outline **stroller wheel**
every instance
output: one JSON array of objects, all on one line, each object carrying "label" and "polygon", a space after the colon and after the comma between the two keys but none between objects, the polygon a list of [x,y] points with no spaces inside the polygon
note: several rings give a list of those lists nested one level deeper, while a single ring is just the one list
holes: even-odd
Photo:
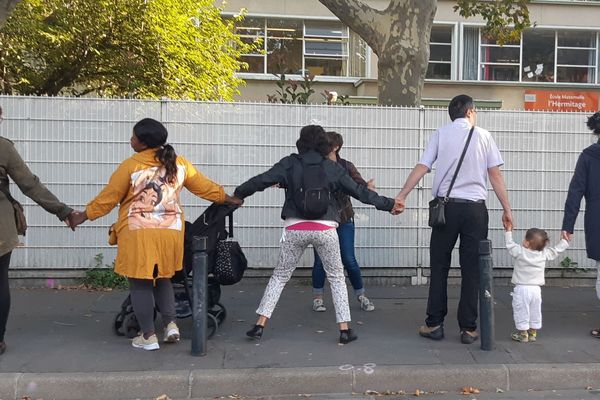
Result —
[{"label": "stroller wheel", "polygon": [[210,313],[207,313],[207,338],[209,339],[213,337],[217,330],[219,325],[217,318]]},{"label": "stroller wheel", "polygon": [[129,338],[134,338],[139,334],[140,328],[139,324],[136,317],[134,313],[130,313],[125,316],[123,321],[122,330],[125,336]]},{"label": "stroller wheel", "polygon": [[122,329],[124,319],[125,319],[126,314],[123,312],[119,312],[115,317],[113,325],[113,328],[116,335],[120,336],[124,336],[125,334]]},{"label": "stroller wheel", "polygon": [[217,302],[213,306],[209,312],[212,315],[218,320],[220,326],[221,325],[222,325],[227,315],[227,313],[226,309],[221,303]]}]

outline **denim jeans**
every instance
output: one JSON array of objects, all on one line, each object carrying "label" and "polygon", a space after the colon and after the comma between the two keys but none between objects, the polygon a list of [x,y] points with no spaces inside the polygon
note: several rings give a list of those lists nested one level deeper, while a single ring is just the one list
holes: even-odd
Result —
[{"label": "denim jeans", "polygon": [[[337,228],[342,262],[355,293],[356,297],[362,295],[364,291],[360,267],[356,259],[354,246],[355,238],[355,223],[352,221],[342,224]],[[315,258],[312,272],[313,294],[318,295],[324,293],[325,273],[322,262],[315,250],[314,254]]]}]

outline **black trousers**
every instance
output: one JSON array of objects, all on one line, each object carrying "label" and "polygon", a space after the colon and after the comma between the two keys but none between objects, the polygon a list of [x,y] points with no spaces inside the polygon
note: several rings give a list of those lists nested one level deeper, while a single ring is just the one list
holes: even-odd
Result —
[{"label": "black trousers", "polygon": [[0,342],[4,341],[4,337],[11,303],[9,287],[8,272],[12,251],[5,254],[0,257]]},{"label": "black trousers", "polygon": [[457,314],[460,330],[473,330],[477,329],[479,281],[478,256],[478,244],[480,240],[487,238],[488,230],[488,213],[485,203],[455,203],[451,202],[446,205],[445,215],[446,219],[446,226],[439,228],[433,228],[430,243],[430,256],[431,270],[426,325],[430,327],[442,325],[447,314],[447,280],[451,262],[451,254],[458,238],[460,237],[459,253],[461,272],[461,291]]}]

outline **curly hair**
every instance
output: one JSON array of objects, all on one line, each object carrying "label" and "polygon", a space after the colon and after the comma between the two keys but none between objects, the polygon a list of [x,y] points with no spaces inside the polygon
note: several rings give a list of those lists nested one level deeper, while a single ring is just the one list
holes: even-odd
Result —
[{"label": "curly hair", "polygon": [[596,113],[589,117],[587,121],[587,127],[591,130],[592,130],[595,135],[600,135],[600,112],[596,112]]},{"label": "curly hair", "polygon": [[150,118],[144,118],[135,124],[133,131],[136,137],[143,143],[150,148],[155,148],[155,158],[166,168],[166,182],[173,185],[177,179],[177,166],[176,162],[177,158],[176,152],[172,146],[166,143],[168,136],[167,130],[162,123]]},{"label": "curly hair", "polygon": [[331,150],[331,146],[327,137],[325,130],[319,125],[307,125],[301,129],[299,138],[296,142],[296,146],[300,155],[312,150],[316,151],[325,157],[328,155]]}]

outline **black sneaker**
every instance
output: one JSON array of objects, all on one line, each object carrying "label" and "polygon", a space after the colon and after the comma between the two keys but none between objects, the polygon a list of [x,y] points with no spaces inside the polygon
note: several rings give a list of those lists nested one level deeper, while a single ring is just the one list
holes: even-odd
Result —
[{"label": "black sneaker", "polygon": [[349,329],[345,330],[340,330],[340,334],[339,341],[340,344],[347,344],[357,339],[357,335],[354,333],[352,329]]},{"label": "black sneaker", "polygon": [[254,325],[254,327],[245,333],[248,337],[256,340],[260,340],[262,336],[264,327],[260,325]]},{"label": "black sneaker", "polygon": [[421,326],[419,330],[419,334],[420,336],[434,340],[440,340],[444,338],[444,332],[443,325],[439,325],[438,327],[433,327]]},{"label": "black sneaker", "polygon": [[462,330],[461,333],[461,342],[464,344],[471,344],[476,341],[477,341],[478,337],[478,335],[477,331]]}]

